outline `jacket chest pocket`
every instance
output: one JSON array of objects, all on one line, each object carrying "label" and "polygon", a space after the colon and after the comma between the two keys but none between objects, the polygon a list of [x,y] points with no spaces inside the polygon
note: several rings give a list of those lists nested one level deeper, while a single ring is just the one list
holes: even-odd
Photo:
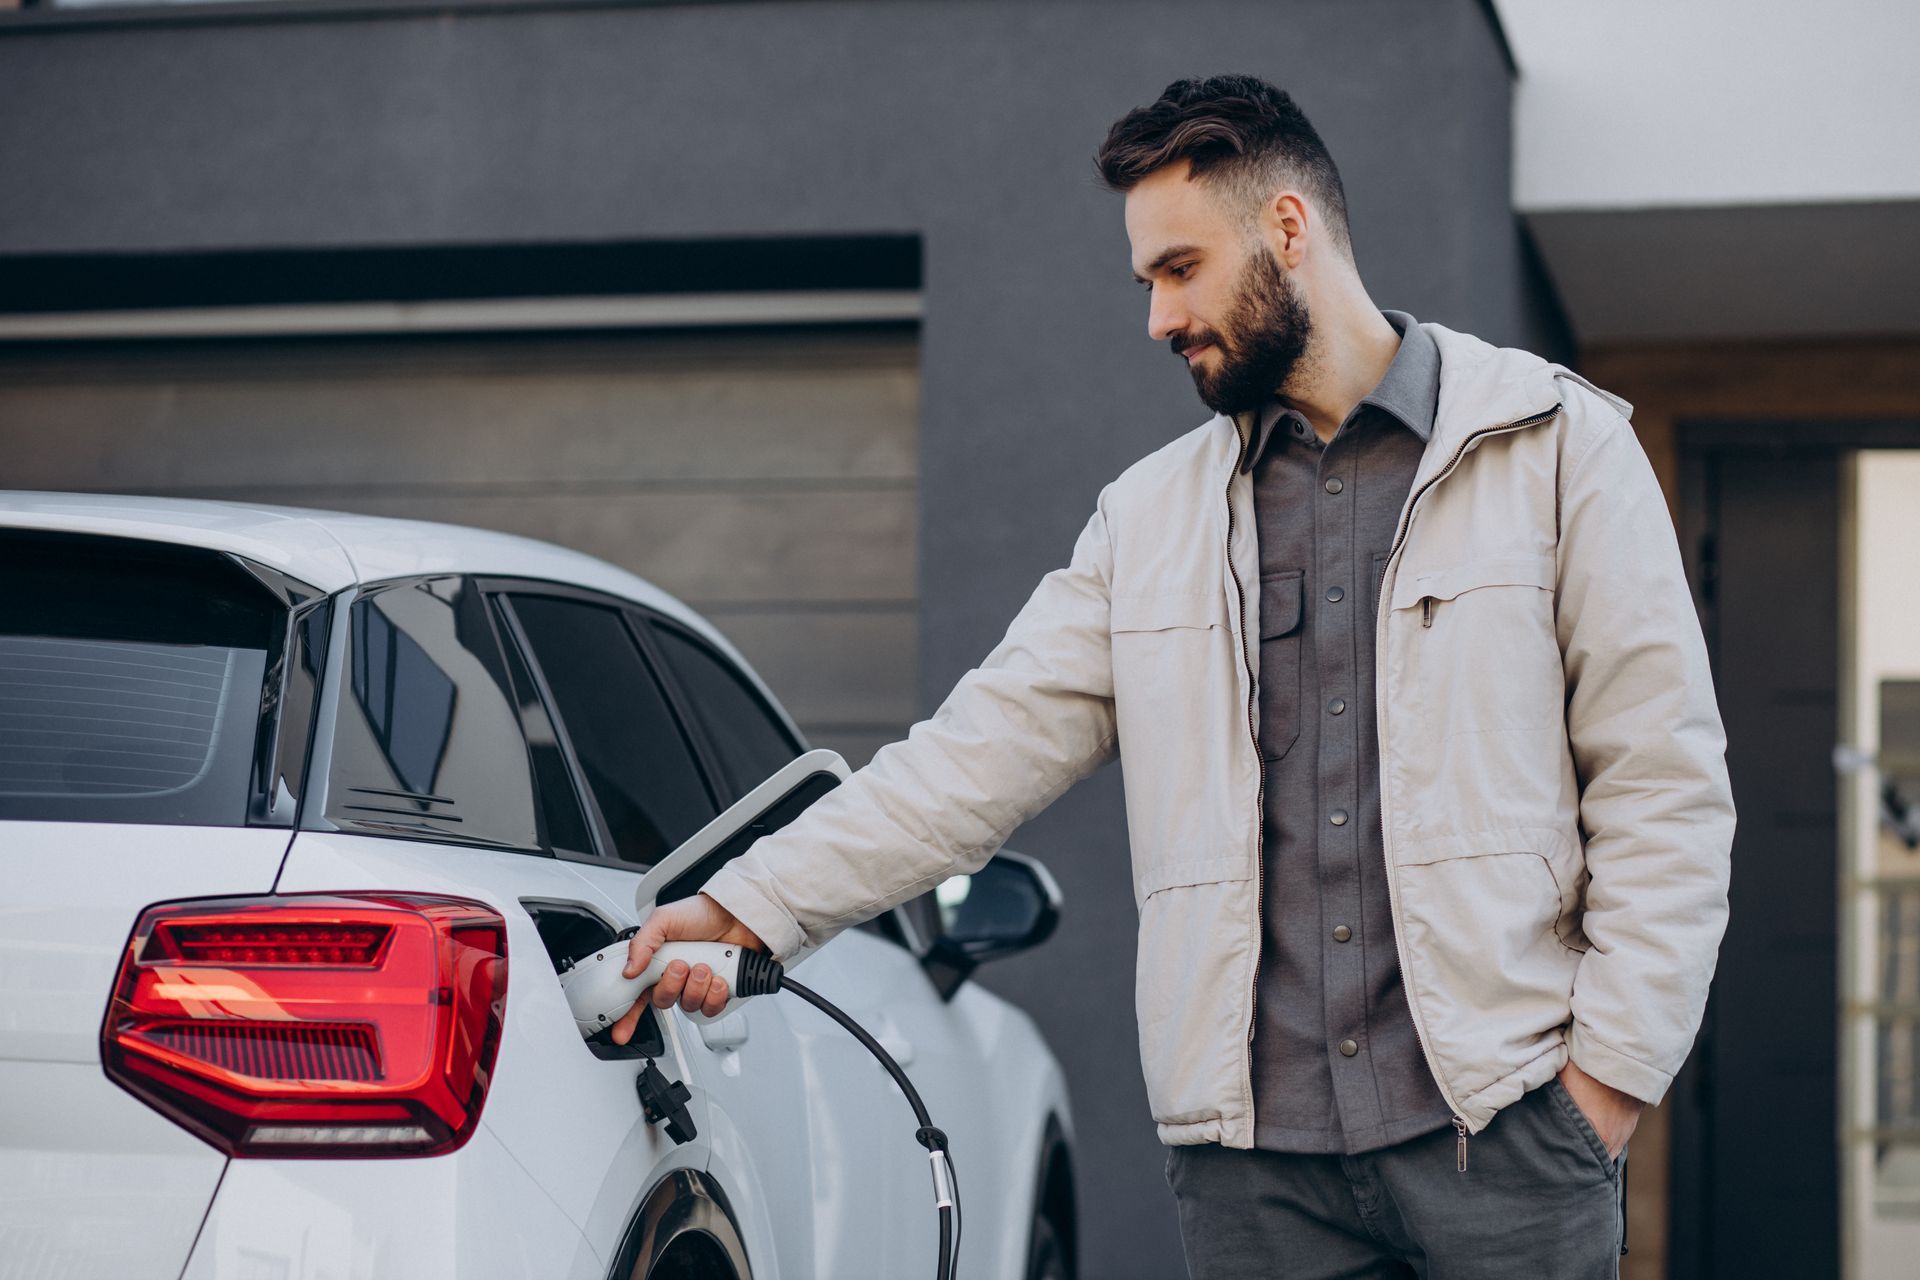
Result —
[{"label": "jacket chest pocket", "polygon": [[1301,721],[1302,614],[1304,570],[1294,569],[1261,575],[1260,591],[1259,705],[1260,711],[1259,740],[1263,757],[1269,761],[1284,758],[1298,737]]},{"label": "jacket chest pocket", "polygon": [[1110,600],[1109,623],[1114,689],[1117,708],[1124,717],[1128,705],[1141,707],[1162,699],[1177,698],[1206,672],[1217,629],[1226,627],[1225,603],[1212,594],[1157,593],[1114,597]]},{"label": "jacket chest pocket", "polygon": [[1418,707],[1433,737],[1491,730],[1542,729],[1564,725],[1564,675],[1555,626],[1555,559],[1550,553],[1515,553],[1479,557],[1452,564],[1412,570],[1403,566],[1392,587],[1390,624],[1402,635],[1393,674],[1401,701]]},{"label": "jacket chest pocket", "polygon": [[1234,637],[1228,623],[1229,600],[1221,594],[1160,593],[1112,596],[1109,619],[1114,705],[1121,754],[1128,772],[1125,801],[1137,900],[1167,886],[1253,873],[1243,848],[1225,835],[1234,825],[1212,800],[1226,787],[1233,726],[1246,723],[1233,683]]}]

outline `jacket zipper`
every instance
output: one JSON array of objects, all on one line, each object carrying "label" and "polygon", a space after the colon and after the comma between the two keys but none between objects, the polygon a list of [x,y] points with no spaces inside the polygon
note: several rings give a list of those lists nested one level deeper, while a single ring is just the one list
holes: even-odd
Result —
[{"label": "jacket zipper", "polygon": [[[1381,764],[1381,797],[1378,814],[1386,879],[1397,954],[1417,1040],[1428,1068],[1452,1114],[1451,1118],[1456,1134],[1456,1171],[1466,1172],[1468,1127],[1447,1084],[1435,1070],[1413,984],[1407,974],[1403,925],[1385,819],[1387,807],[1386,789],[1385,672],[1384,622],[1388,603],[1383,593],[1377,593],[1375,651],[1376,675],[1376,724]],[[1476,442],[1487,436],[1525,428],[1552,419],[1563,406],[1558,402],[1546,410],[1497,426],[1482,429],[1465,437],[1445,464],[1410,496],[1382,573],[1383,580],[1406,539],[1417,503],[1433,486],[1448,475]],[[1431,626],[1431,596],[1423,598],[1423,626]]]},{"label": "jacket zipper", "polygon": [[1263,911],[1264,765],[1259,744],[1256,717],[1257,677],[1248,652],[1245,623],[1243,587],[1233,560],[1232,537],[1235,525],[1230,491],[1248,444],[1243,440],[1224,490],[1227,512],[1227,562],[1235,587],[1237,616],[1241,635],[1241,654],[1249,682],[1246,716],[1250,739],[1254,749],[1257,781],[1256,800],[1256,837],[1253,850],[1256,873],[1256,923],[1249,1007],[1249,1019],[1245,1045],[1245,1098],[1251,1128],[1253,1107],[1251,1048],[1257,1024],[1256,1012],[1259,965],[1264,933]]}]

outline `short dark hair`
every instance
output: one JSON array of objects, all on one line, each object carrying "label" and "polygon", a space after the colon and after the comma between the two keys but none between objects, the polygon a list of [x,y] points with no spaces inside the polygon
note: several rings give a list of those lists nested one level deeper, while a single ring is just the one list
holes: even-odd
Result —
[{"label": "short dark hair", "polygon": [[1343,187],[1336,167],[1321,138],[1288,93],[1263,80],[1247,75],[1226,75],[1200,79],[1183,79],[1170,84],[1152,105],[1133,109],[1114,123],[1094,159],[1101,178],[1110,189],[1124,194],[1152,172],[1184,159],[1191,163],[1190,177],[1216,183],[1247,203],[1249,217],[1279,186],[1294,184],[1310,197],[1328,223],[1331,240],[1351,259],[1352,249]]}]

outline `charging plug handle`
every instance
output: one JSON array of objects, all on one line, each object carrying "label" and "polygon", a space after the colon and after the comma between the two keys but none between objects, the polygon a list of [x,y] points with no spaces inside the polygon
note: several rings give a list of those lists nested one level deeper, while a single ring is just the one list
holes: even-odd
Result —
[{"label": "charging plug handle", "polygon": [[703,963],[728,986],[728,1008],[736,1000],[779,991],[785,968],[771,954],[732,943],[704,941],[669,941],[657,948],[645,971],[633,979],[624,976],[628,948],[618,938],[613,943],[578,958],[560,972],[562,987],[580,1034],[589,1039],[617,1021],[659,980],[674,960],[684,961],[690,968]]}]

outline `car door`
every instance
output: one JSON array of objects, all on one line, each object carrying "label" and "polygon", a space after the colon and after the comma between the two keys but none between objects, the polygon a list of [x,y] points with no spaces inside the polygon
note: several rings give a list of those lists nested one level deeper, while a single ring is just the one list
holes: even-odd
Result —
[{"label": "car door", "polygon": [[[503,643],[502,618],[470,578],[439,576],[371,584],[339,602],[315,751],[327,764],[275,888],[282,893],[378,889],[449,894],[486,901],[507,920],[509,969],[503,1036],[480,1123],[603,1259],[612,1255],[640,1197],[667,1169],[704,1162],[697,1147],[680,1147],[643,1117],[634,1086],[641,1062],[598,1058],[580,1038],[560,988],[554,953],[611,940],[619,919],[580,871],[600,861],[600,841],[574,786],[557,734],[516,647]],[[366,1176],[317,1162],[283,1162],[310,1194],[329,1195],[322,1181]],[[685,1042],[669,1035],[660,1068],[675,1079],[686,1076]],[[538,1258],[528,1265],[564,1275],[566,1259]]]},{"label": "car door", "polygon": [[[952,1004],[942,1000],[918,959],[938,921],[932,892],[846,931],[809,961],[801,978],[865,1027],[908,1073],[935,1122],[951,1140],[955,1164],[983,1172],[1000,1167],[1005,1142],[996,1137],[990,1067],[964,1007],[985,996],[978,988],[963,987]],[[699,742],[731,788],[723,804],[772,772],[798,749],[779,714],[727,657],[672,620],[643,611],[637,615]],[[912,1138],[916,1125],[904,1097],[882,1076],[862,1104],[872,1119],[873,1177],[853,1191],[889,1215],[869,1228],[888,1264],[881,1274],[912,1275],[938,1252],[938,1222],[925,1152]],[[818,1055],[821,1069],[860,1082],[882,1071],[867,1051],[818,1010],[789,999],[785,1010],[808,1052]],[[996,1217],[993,1179],[973,1178],[974,1257],[987,1255],[988,1223]],[[820,1111],[816,1124],[834,1124],[832,1112]]]}]

